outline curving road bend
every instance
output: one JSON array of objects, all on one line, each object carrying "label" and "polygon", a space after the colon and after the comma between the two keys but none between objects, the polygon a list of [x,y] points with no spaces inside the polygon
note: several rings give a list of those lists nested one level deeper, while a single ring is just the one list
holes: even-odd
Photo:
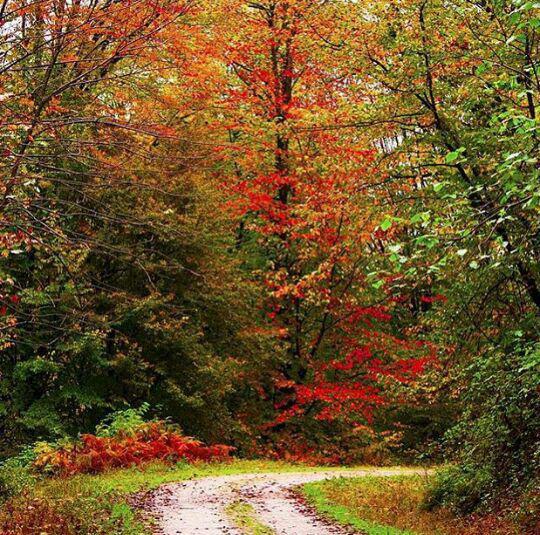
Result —
[{"label": "curving road bend", "polygon": [[256,512],[258,521],[274,530],[277,535],[336,535],[351,533],[345,529],[332,525],[315,515],[292,495],[291,488],[305,483],[337,477],[386,476],[423,474],[426,470],[409,468],[369,468],[356,470],[340,471],[333,470],[312,472],[288,473],[248,474],[202,478],[163,486],[153,495],[152,514],[157,520],[156,533],[164,535],[242,535],[242,531],[235,527],[225,512],[226,507],[235,501],[242,501],[252,506]]}]

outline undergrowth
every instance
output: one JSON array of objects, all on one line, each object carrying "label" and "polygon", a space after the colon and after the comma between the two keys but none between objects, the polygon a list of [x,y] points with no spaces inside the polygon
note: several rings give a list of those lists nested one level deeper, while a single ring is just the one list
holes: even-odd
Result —
[{"label": "undergrowth", "polygon": [[520,526],[519,516],[508,511],[495,511],[481,515],[457,516],[451,509],[440,507],[430,511],[426,506],[426,497],[429,489],[433,482],[433,477],[424,476],[399,476],[383,478],[366,477],[360,478],[342,478],[307,484],[302,487],[302,492],[308,501],[312,505],[321,513],[339,523],[351,526],[369,535],[457,535],[486,535],[523,535],[534,532]]}]

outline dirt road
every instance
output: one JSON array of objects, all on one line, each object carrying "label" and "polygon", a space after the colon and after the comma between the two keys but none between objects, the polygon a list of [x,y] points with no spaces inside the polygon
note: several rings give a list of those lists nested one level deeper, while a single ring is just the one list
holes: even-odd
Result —
[{"label": "dirt road", "polygon": [[253,507],[258,521],[272,529],[279,535],[332,535],[350,533],[319,518],[294,498],[290,490],[294,486],[335,477],[390,476],[423,473],[422,470],[402,468],[374,468],[351,471],[325,471],[294,473],[249,474],[226,476],[210,477],[164,486],[154,495],[152,512],[158,521],[158,533],[165,535],[223,535],[243,535],[241,531],[234,525],[226,513],[227,506],[238,501],[246,503]]}]

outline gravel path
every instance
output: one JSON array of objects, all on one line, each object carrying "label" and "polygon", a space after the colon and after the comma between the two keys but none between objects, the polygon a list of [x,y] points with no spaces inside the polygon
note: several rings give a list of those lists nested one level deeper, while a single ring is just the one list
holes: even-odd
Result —
[{"label": "gravel path", "polygon": [[242,535],[241,531],[231,523],[224,510],[231,503],[239,500],[250,504],[256,511],[258,520],[263,524],[272,528],[279,535],[335,535],[350,533],[319,518],[294,497],[290,491],[291,487],[305,483],[337,477],[386,476],[426,473],[422,470],[402,468],[375,468],[351,471],[327,471],[291,473],[246,474],[203,478],[161,487],[156,493],[153,500],[152,513],[158,520],[157,533],[165,535]]}]

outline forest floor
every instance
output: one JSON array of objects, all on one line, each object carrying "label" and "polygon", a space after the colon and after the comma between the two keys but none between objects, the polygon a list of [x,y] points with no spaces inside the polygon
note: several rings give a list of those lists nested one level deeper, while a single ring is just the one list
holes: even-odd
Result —
[{"label": "forest floor", "polygon": [[148,502],[151,515],[156,519],[155,532],[164,535],[194,535],[198,534],[215,535],[239,535],[243,534],[264,535],[325,535],[351,533],[344,527],[339,527],[318,515],[292,489],[309,483],[341,477],[389,477],[426,474],[426,469],[397,467],[393,468],[366,468],[351,470],[324,470],[281,473],[262,473],[213,476],[161,486]]}]

